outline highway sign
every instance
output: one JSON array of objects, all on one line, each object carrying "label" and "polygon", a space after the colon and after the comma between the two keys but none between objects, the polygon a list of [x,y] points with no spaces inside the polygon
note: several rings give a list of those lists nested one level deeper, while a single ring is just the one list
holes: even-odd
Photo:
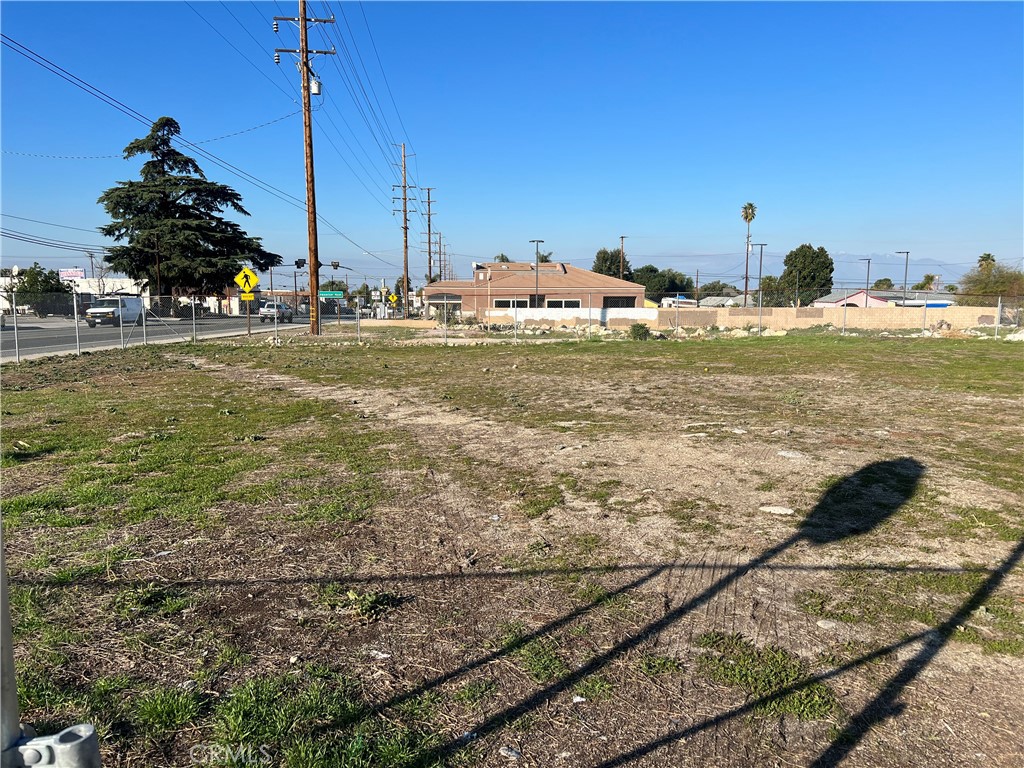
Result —
[{"label": "highway sign", "polygon": [[235,283],[244,291],[251,292],[259,282],[258,276],[248,267],[244,267],[234,278]]},{"label": "highway sign", "polygon": [[323,290],[319,292],[320,298],[345,298],[345,291],[338,291],[330,290],[332,291]]}]

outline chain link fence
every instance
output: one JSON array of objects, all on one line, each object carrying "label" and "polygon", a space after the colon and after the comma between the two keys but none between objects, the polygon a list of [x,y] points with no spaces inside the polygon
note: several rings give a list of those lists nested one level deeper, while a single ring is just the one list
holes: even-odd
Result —
[{"label": "chain link fence", "polygon": [[99,295],[71,293],[24,295],[7,293],[0,319],[0,354],[4,361],[19,361],[24,358],[148,344],[196,340],[200,338],[237,335],[259,332],[276,332],[282,324],[308,322],[308,317],[260,314],[262,301],[241,301],[235,297],[197,296],[185,297],[130,294]]}]

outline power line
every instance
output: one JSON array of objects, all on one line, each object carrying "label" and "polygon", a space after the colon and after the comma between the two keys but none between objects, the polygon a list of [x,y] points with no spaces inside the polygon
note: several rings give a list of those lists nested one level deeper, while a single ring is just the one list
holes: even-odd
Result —
[{"label": "power line", "polygon": [[96,234],[96,230],[69,226],[33,219],[13,215],[4,213],[0,213],[0,218],[8,218],[57,227]]},{"label": "power line", "polygon": [[[19,54],[133,119],[147,126],[152,126],[153,121],[120,101],[76,76],[4,34],[0,32],[0,41]],[[301,210],[307,209],[304,201],[256,177],[211,153],[179,135],[176,140],[187,146],[204,158],[246,180],[263,191]],[[367,250],[319,214],[316,218],[353,245],[362,250]]]},{"label": "power line", "polygon": [[66,250],[85,251],[108,251],[110,247],[102,245],[85,244],[42,237],[18,231],[0,227],[0,236],[31,244]]}]

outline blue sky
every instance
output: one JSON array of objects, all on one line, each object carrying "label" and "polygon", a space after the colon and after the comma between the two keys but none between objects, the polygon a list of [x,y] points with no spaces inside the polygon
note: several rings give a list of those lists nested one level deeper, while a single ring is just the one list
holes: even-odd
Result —
[{"label": "blue sky", "polygon": [[[402,268],[402,233],[391,186],[400,181],[395,143],[408,143],[410,184],[433,187],[433,229],[441,231],[458,276],[500,252],[530,260],[535,237],[557,258],[588,269],[599,247],[615,248],[624,234],[629,261],[743,285],[745,229],[739,211],[747,200],[758,205],[752,241],[766,243],[764,274],[780,274],[784,255],[804,242],[827,248],[836,263],[836,285],[862,286],[868,257],[872,275],[902,283],[904,260],[896,251],[910,251],[910,282],[928,271],[954,283],[986,251],[1018,269],[1024,257],[1024,3],[639,3],[309,2],[308,13],[337,20],[310,30],[311,47],[339,50],[312,63],[323,84],[314,131],[321,262],[338,260],[359,274],[393,283]],[[284,21],[275,36],[271,17],[298,15],[296,2],[4,2],[0,3],[0,32],[150,120],[167,114],[180,122],[184,137],[274,189],[270,191],[191,151],[209,177],[238,189],[251,215],[240,223],[288,262],[307,257],[304,184],[297,69],[288,53],[275,66],[273,48],[298,48],[296,28]],[[3,45],[0,132],[3,229],[83,245],[110,244],[94,231],[108,220],[95,199],[116,181],[136,179],[142,159],[123,160],[120,151],[149,128]],[[3,238],[2,265],[85,266],[82,253]],[[410,276],[416,285],[426,272],[424,202],[410,221]]]}]

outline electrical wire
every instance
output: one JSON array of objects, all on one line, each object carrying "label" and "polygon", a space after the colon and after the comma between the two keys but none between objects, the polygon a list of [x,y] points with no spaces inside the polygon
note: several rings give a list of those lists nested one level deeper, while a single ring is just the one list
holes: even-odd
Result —
[{"label": "electrical wire", "polygon": [[18,241],[41,246],[65,250],[86,251],[109,251],[109,246],[78,243],[42,237],[18,231],[0,227],[0,236]]},{"label": "electrical wire", "polygon": [[[76,76],[54,63],[4,34],[0,32],[0,42],[19,54],[133,119],[151,127],[153,121],[120,101]],[[265,192],[301,210],[307,210],[305,201],[279,189],[213,154],[179,135],[176,140],[220,167],[231,172]],[[365,252],[368,251],[318,213],[317,219],[354,246]]]}]

